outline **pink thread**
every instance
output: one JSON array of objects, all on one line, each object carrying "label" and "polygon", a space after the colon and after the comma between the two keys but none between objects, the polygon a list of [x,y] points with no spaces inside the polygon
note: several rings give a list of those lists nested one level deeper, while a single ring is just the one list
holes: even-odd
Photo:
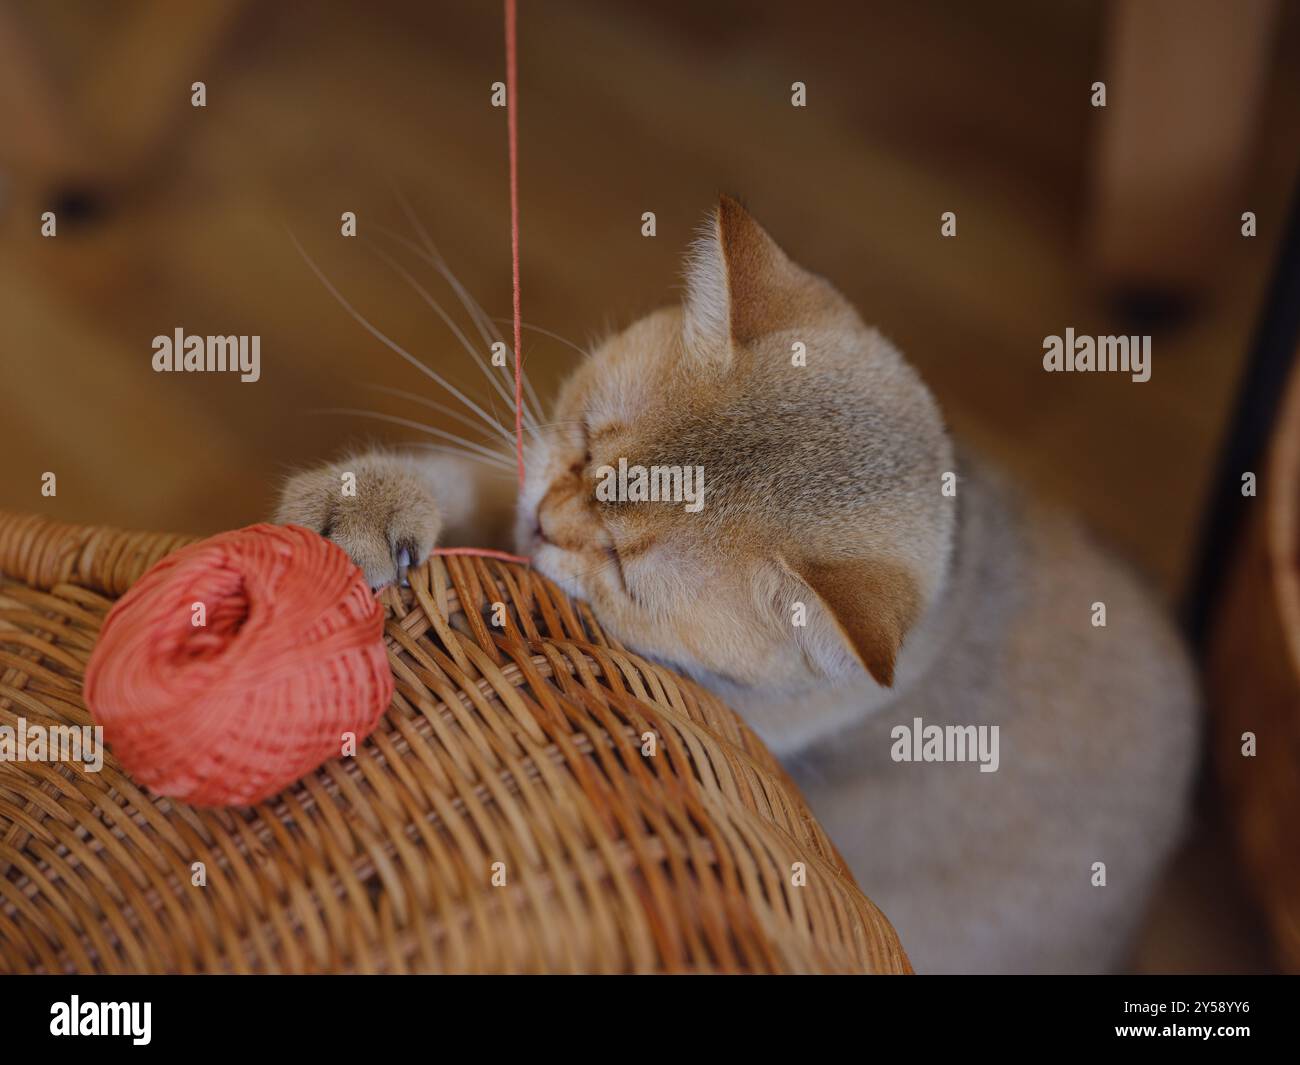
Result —
[{"label": "pink thread", "polygon": [[527,556],[521,556],[498,550],[461,547],[450,547],[446,548],[435,548],[432,553],[441,556],[477,556],[530,565],[531,561]]},{"label": "pink thread", "polygon": [[[519,234],[517,120],[516,104],[517,60],[517,19],[516,0],[505,0],[505,16],[510,201],[511,221],[513,325],[515,360],[515,424],[518,480],[521,491],[525,484],[523,433],[522,333]],[[531,565],[529,557],[501,551],[460,547],[461,548],[434,548],[433,555],[478,556]]]},{"label": "pink thread", "polygon": [[513,321],[515,357],[515,421],[519,486],[523,488],[525,481],[523,446],[523,402],[521,336],[520,234],[518,196],[517,74],[517,21],[516,0],[505,0],[505,20],[507,72],[507,97],[512,254]]}]

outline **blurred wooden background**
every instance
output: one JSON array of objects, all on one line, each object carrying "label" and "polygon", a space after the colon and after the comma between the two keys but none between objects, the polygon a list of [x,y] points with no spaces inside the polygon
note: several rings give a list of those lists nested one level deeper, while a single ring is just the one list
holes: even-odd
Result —
[{"label": "blurred wooden background", "polygon": [[[1128,299],[1121,318],[1086,255],[1090,167],[1109,111],[1089,107],[1090,84],[1104,76],[1105,8],[1092,2],[786,4],[524,0],[519,23],[523,317],[581,345],[678,295],[680,252],[720,189],[738,194],[797,259],[834,280],[911,358],[937,393],[953,427],[1047,494],[1077,509],[1172,600],[1181,590],[1199,527],[1202,499],[1300,161],[1300,8],[1284,6],[1258,108],[1260,129],[1239,203],[1185,225],[1221,229],[1206,288],[1171,316],[1167,302]],[[143,4],[1,0],[4,20],[56,90],[1,113],[68,115],[73,158],[94,158],[52,179],[0,154],[0,505],[84,521],[204,533],[265,518],[282,474],[363,437],[392,441],[428,439],[392,425],[311,411],[352,406],[428,421],[431,412],[365,385],[443,395],[345,315],[293,248],[291,231],[356,307],[411,352],[470,389],[483,383],[438,318],[371,251],[381,226],[412,233],[392,190],[404,192],[464,285],[495,316],[510,313],[505,113],[489,106],[490,84],[504,77],[500,5],[475,1],[179,5],[177,35],[206,18],[217,47],[187,51],[149,33],[122,49]],[[1264,963],[1223,845],[1209,822],[1174,875],[1135,964],[1140,968],[1260,968]],[[1042,338],[1066,329],[1095,334],[1155,332],[1152,380],[1043,374]],[[152,372],[150,338],[179,326],[192,333],[261,334],[262,381]],[[536,332],[524,342],[529,375],[544,398],[577,355]],[[339,214],[355,210],[363,240],[339,237]],[[39,236],[40,212],[59,212],[58,238]],[[1258,213],[1259,237],[1239,237],[1241,211]],[[957,212],[958,238],[939,238],[940,213]],[[190,82],[207,82],[207,108],[189,107]],[[58,473],[58,497],[40,496],[42,472]],[[791,82],[806,82],[808,107],[790,106]],[[640,236],[642,212],[657,213],[658,236]],[[425,269],[420,276],[450,307],[453,297]]]}]

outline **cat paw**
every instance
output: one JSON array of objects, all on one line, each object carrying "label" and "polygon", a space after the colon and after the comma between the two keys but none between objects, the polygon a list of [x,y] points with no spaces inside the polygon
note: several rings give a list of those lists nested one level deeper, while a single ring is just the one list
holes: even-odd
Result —
[{"label": "cat paw", "polygon": [[363,572],[372,589],[406,581],[407,570],[429,558],[444,523],[440,509],[418,460],[398,454],[370,452],[293,475],[283,487],[275,518],[278,523],[302,525],[340,546]]}]

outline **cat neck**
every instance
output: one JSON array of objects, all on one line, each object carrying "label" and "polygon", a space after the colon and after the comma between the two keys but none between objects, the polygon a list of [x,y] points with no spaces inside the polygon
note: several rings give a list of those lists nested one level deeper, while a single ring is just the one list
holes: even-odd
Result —
[{"label": "cat neck", "polygon": [[984,631],[997,626],[983,614],[987,579],[1004,563],[1012,533],[1008,524],[1011,510],[1007,487],[980,463],[962,455],[957,502],[958,509],[954,547],[942,587],[906,640],[897,660],[893,687],[885,688],[866,675],[846,681],[829,681],[797,691],[777,691],[710,684],[739,712],[779,758],[800,754],[828,742],[842,742],[855,726],[874,719],[906,701],[916,687],[927,682],[939,661],[949,658],[958,640],[966,644],[992,634]]}]

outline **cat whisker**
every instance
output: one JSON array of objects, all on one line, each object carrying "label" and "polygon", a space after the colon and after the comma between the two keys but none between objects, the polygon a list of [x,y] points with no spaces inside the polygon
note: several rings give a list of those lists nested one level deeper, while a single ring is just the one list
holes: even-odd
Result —
[{"label": "cat whisker", "polygon": [[[455,276],[435,246],[404,196],[395,188],[396,194],[409,220],[416,230],[425,246],[421,248],[404,236],[382,226],[374,226],[376,231],[400,244],[413,254],[433,267],[455,292],[487,345],[497,342],[506,343],[503,336],[486,313]],[[527,395],[524,410],[525,419],[535,422],[542,405],[530,381],[524,377],[523,388]],[[503,367],[503,372],[508,379],[513,380],[510,367]]]},{"label": "cat whisker", "polygon": [[617,556],[612,556],[599,565],[588,571],[574,575],[565,579],[571,581],[585,581],[602,573],[613,567],[619,563]]},{"label": "cat whisker", "polygon": [[[397,235],[389,233],[392,238],[404,244],[417,256],[433,265],[440,273],[462,296],[462,303],[476,320],[480,333],[484,336],[485,344],[500,343],[506,346],[507,351],[511,350],[510,344],[485,315],[444,264],[430,257]],[[525,375],[522,380],[524,421],[531,424],[537,421],[542,404],[529,378]],[[514,366],[508,363],[501,366],[501,375],[513,387],[514,379]],[[513,410],[514,403],[512,395],[510,401]],[[478,317],[482,317],[482,322],[478,323]]]},{"label": "cat whisker", "polygon": [[[435,268],[457,295],[462,305],[474,322],[485,344],[490,346],[493,341],[504,342],[503,338],[479,303],[473,298],[452,271],[437,248],[409,202],[394,184],[393,190],[410,224],[414,227],[424,246],[423,251],[406,238],[384,227],[376,227],[378,231],[397,241]],[[524,415],[534,421],[541,405],[529,381],[525,378],[523,386],[536,410],[529,410],[528,405],[524,405]]]},{"label": "cat whisker", "polygon": [[561,420],[543,423],[538,423],[530,427],[526,427],[526,431],[536,435],[549,428],[565,425],[582,425],[583,423],[579,420]]},{"label": "cat whisker", "polygon": [[362,416],[388,422],[410,428],[454,442],[456,446],[447,446],[447,450],[460,454],[462,457],[499,465],[505,468],[513,468],[509,459],[501,452],[495,451],[487,446],[464,440],[452,433],[422,424],[410,419],[357,408],[324,408],[313,410],[308,413]]},{"label": "cat whisker", "polygon": [[400,264],[387,253],[367,241],[366,245],[369,250],[380,258],[412,288],[452,331],[500,397],[508,402],[512,410],[514,406],[514,398],[501,383],[499,378],[488,369],[484,355],[472,344],[460,328],[431,294]]},{"label": "cat whisker", "polygon": [[[482,426],[455,409],[411,391],[375,384],[364,384],[363,387],[409,400],[438,411],[459,422],[476,432],[488,435]],[[513,444],[513,437],[498,423],[498,434]]]},{"label": "cat whisker", "polygon": [[[589,356],[590,352],[572,341],[561,335],[534,324],[522,321],[522,328],[529,331],[539,333],[563,344],[584,357]],[[494,318],[493,321],[505,324],[512,324],[512,319],[502,318]]]},{"label": "cat whisker", "polygon": [[[525,374],[522,378],[522,387],[525,398],[525,410],[533,409],[537,412],[541,411],[543,407],[529,377]],[[535,412],[531,419],[531,424],[537,424],[538,416]],[[520,364],[522,368],[523,360],[521,356]]]},{"label": "cat whisker", "polygon": [[426,450],[470,461],[479,462],[505,475],[510,475],[514,473],[514,466],[510,464],[503,464],[492,462],[485,457],[474,454],[468,454],[448,445],[425,442],[415,442],[403,446],[418,450]]},{"label": "cat whisker", "polygon": [[306,251],[293,233],[289,230],[289,236],[299,253],[319,280],[341,306],[368,332],[382,343],[444,388],[453,395],[494,429],[501,429],[499,422],[495,421],[476,403],[443,377],[408,352],[376,327],[351,305],[327,277]]},{"label": "cat whisker", "polygon": [[[559,334],[528,322],[521,322],[521,328],[533,332],[539,333],[567,346],[585,358],[590,357],[590,352],[563,336]],[[530,378],[524,377],[524,384],[537,408],[541,411],[542,405],[531,385]],[[513,319],[498,319],[492,321],[513,324]]]},{"label": "cat whisker", "polygon": [[394,183],[393,191],[409,222],[414,228],[424,246],[423,252],[412,242],[403,236],[385,227],[375,226],[376,230],[401,244],[434,266],[457,295],[464,309],[469,313],[485,344],[490,345],[493,339],[501,339],[499,332],[491,329],[490,322],[482,308],[472,297],[451,271],[415,212],[409,201]]},{"label": "cat whisker", "polygon": [[413,442],[402,444],[404,448],[415,450],[425,450],[457,457],[462,459],[480,462],[501,475],[513,477],[516,468],[512,463],[501,464],[488,462],[484,457],[472,454],[467,454],[447,445],[425,442]]}]

